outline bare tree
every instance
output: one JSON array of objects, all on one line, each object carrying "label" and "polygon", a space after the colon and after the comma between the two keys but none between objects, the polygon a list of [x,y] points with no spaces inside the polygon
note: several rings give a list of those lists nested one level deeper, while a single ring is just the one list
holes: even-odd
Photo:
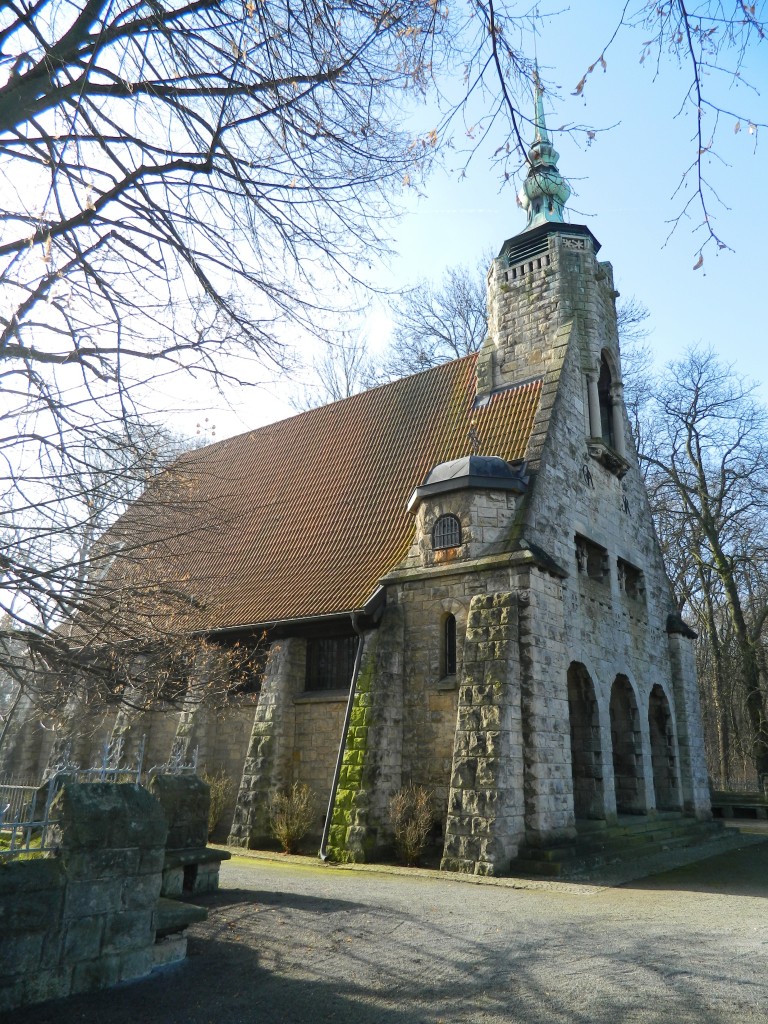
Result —
[{"label": "bare tree", "polygon": [[682,172],[675,196],[681,205],[672,219],[672,232],[683,222],[692,222],[694,230],[703,235],[694,269],[703,266],[705,249],[713,246],[721,250],[729,247],[716,227],[716,211],[727,211],[709,172],[709,166],[722,163],[723,135],[743,132],[757,141],[758,129],[766,127],[766,121],[758,116],[755,100],[760,93],[749,80],[749,53],[762,51],[763,62],[768,41],[768,24],[763,3],[752,4],[739,0],[698,3],[693,7],[684,0],[654,0],[634,5],[624,4],[618,23],[610,28],[599,54],[589,65],[575,89],[576,96],[582,94],[595,71],[607,72],[610,48],[619,35],[627,31],[634,31],[642,36],[639,60],[658,69],[670,57],[680,70],[680,101],[678,115],[692,113],[694,120],[691,163]]},{"label": "bare tree", "polygon": [[[73,557],[64,571],[44,560],[52,535],[70,545],[71,501],[81,477],[100,470],[97,454],[133,415],[146,381],[180,370],[207,372],[218,383],[228,378],[226,357],[233,352],[279,366],[285,327],[313,330],[333,274],[355,276],[360,265],[384,249],[381,226],[394,192],[416,179],[469,103],[481,98],[482,117],[472,134],[478,140],[496,135],[502,175],[511,177],[524,165],[533,63],[517,40],[532,16],[482,0],[450,8],[438,3],[342,0],[258,3],[254,0],[10,0],[0,8],[0,59],[6,75],[0,86],[0,219],[0,379],[4,400],[0,454],[0,528],[10,540],[0,560],[0,612],[61,646],[60,623],[75,614],[87,591]],[[403,101],[460,69],[466,88],[440,121],[415,137],[404,130]],[[696,22],[681,3],[640,5],[675,53],[690,52]],[[725,34],[718,60],[764,38],[763,24],[750,8],[738,3],[723,23]],[[702,63],[693,64],[695,87],[703,90]],[[703,5],[716,17],[720,4]]]},{"label": "bare tree", "polygon": [[489,251],[472,267],[461,265],[448,268],[437,284],[425,279],[401,293],[392,308],[394,327],[391,345],[383,361],[383,373],[388,378],[402,377],[477,351],[487,334],[487,304],[485,278],[491,255]]},{"label": "bare tree", "polygon": [[768,610],[768,414],[755,398],[755,388],[709,352],[693,350],[669,368],[654,390],[640,454],[667,565],[681,605],[688,608],[706,641],[706,697],[714,703],[719,746],[718,773],[724,781],[729,772],[730,721],[744,722],[747,750],[759,782],[768,777],[768,666],[766,662]]},{"label": "bare tree", "polygon": [[[83,442],[69,449],[65,475],[58,463],[55,489],[46,486],[47,463],[38,467],[36,477],[28,469],[23,486],[5,495],[11,506],[2,528],[3,568],[0,586],[5,611],[0,620],[0,688],[6,692],[5,709],[0,705],[0,748],[17,711],[60,713],[78,691],[88,697],[83,703],[115,701],[120,692],[119,661],[126,661],[136,646],[121,641],[119,655],[107,639],[107,624],[113,619],[117,596],[106,576],[115,551],[106,534],[110,526],[141,494],[150,479],[176,459],[190,443],[150,424],[132,417],[110,431],[102,431],[95,451]],[[21,507],[19,495],[27,495],[28,505]]]},{"label": "bare tree", "polygon": [[353,273],[359,253],[381,250],[378,226],[393,191],[433,153],[432,139],[419,146],[390,117],[405,87],[420,88],[431,48],[447,30],[436,8],[411,0],[395,10],[383,3],[260,3],[208,0],[160,5],[148,0],[12,0],[0,9],[0,39],[6,76],[0,88],[0,169],[4,182],[0,207],[0,385],[4,395],[0,455],[0,528],[4,543],[0,566],[0,607],[16,641],[20,633],[65,656],[61,624],[79,615],[80,627],[114,599],[93,562],[108,557],[92,541],[116,511],[109,474],[122,497],[131,469],[105,454],[127,442],[144,382],[186,368],[226,381],[228,353],[237,352],[277,366],[282,358],[280,331],[288,321],[310,330],[330,274]]},{"label": "bare tree", "polygon": [[321,405],[347,398],[380,382],[381,373],[376,361],[370,354],[367,340],[362,329],[341,331],[332,336],[329,331],[323,339],[323,349],[319,358],[314,358],[309,369],[309,380],[300,386],[289,399],[292,406],[298,413]]}]

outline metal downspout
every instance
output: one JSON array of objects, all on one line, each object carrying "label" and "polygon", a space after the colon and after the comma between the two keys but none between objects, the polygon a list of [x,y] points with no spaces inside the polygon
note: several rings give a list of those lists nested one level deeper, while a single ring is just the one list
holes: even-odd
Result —
[{"label": "metal downspout", "polygon": [[351,616],[352,626],[358,637],[358,642],[343,726],[341,736],[329,799],[318,856],[323,861],[327,860],[328,855],[326,849],[336,795],[352,710],[363,649],[364,637],[358,626],[358,612],[354,611]]}]

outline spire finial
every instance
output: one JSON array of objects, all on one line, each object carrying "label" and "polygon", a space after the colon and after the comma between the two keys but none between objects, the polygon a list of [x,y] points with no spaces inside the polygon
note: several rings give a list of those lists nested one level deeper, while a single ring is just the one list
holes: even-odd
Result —
[{"label": "spire finial", "polygon": [[557,163],[559,156],[551,142],[546,126],[543,102],[544,91],[536,63],[533,74],[534,96],[534,139],[528,154],[528,173],[518,196],[520,204],[527,212],[528,219],[525,231],[549,222],[563,223],[563,209],[570,194],[570,188],[558,170]]},{"label": "spire finial", "polygon": [[551,143],[547,132],[543,104],[543,100],[544,90],[541,84],[537,62],[534,67],[533,77],[534,87],[534,144],[543,142]]}]

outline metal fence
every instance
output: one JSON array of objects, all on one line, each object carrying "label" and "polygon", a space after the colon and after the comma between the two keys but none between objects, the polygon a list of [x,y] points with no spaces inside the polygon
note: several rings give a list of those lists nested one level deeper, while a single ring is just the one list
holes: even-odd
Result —
[{"label": "metal fence", "polygon": [[[23,784],[16,781],[0,782],[0,861],[22,855],[43,854],[55,849],[57,840],[55,815],[52,810],[55,797],[66,782],[120,782],[141,784],[146,742],[143,736],[135,756],[126,764],[124,737],[105,741],[100,762],[88,768],[81,767],[71,759],[71,747],[64,748],[39,785]],[[198,749],[194,751],[191,759],[187,759],[181,741],[174,744],[169,760],[161,765],[154,766],[145,773],[144,785],[148,785],[152,778],[159,774],[195,774],[197,769]]]},{"label": "metal fence", "polygon": [[40,788],[8,785],[0,786],[0,860],[7,859],[23,854],[44,853],[52,849],[54,844],[53,832],[55,823],[51,817],[51,805],[57,791],[56,778],[52,777],[49,783]]}]

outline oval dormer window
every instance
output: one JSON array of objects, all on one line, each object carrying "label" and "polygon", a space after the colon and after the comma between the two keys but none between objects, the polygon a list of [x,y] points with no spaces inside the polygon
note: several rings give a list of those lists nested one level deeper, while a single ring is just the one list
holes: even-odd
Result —
[{"label": "oval dormer window", "polygon": [[434,525],[432,533],[432,542],[434,550],[439,550],[458,547],[461,545],[461,525],[459,519],[450,513],[439,517]]}]

